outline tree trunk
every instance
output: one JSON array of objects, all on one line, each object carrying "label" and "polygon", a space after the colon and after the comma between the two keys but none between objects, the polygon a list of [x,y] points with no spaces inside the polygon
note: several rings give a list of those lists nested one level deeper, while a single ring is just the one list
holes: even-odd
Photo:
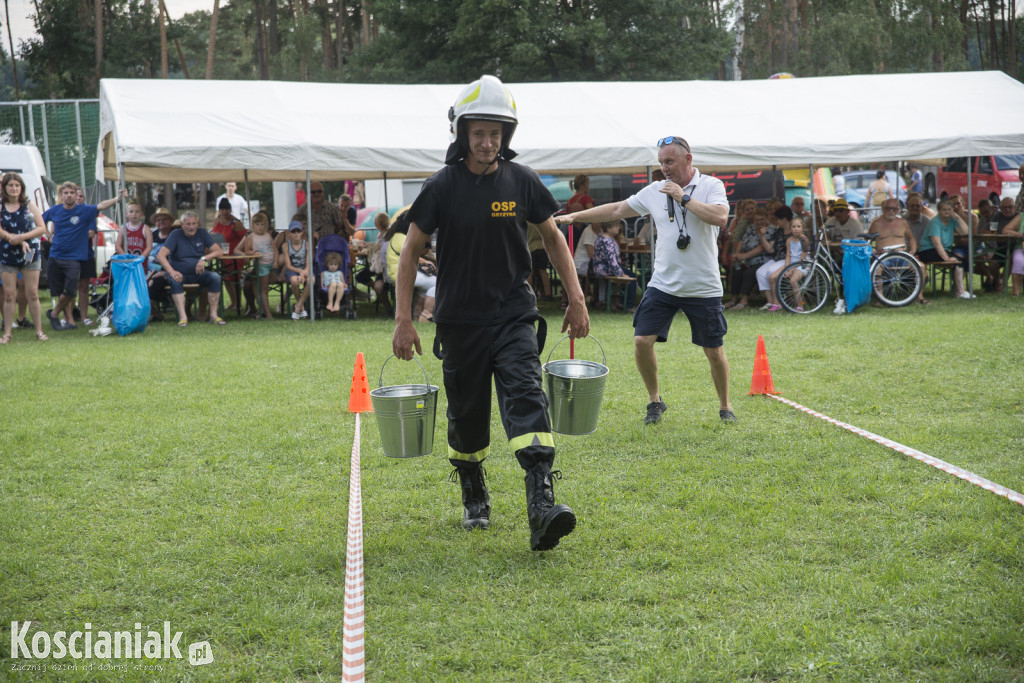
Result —
[{"label": "tree trunk", "polygon": [[334,70],[334,42],[332,38],[331,19],[332,19],[327,2],[327,0],[316,0],[318,10],[317,14],[320,21],[321,29],[321,35],[323,67],[327,70]]},{"label": "tree trunk", "polygon": [[1009,76],[1016,79],[1017,75],[1016,36],[1015,26],[1016,24],[1016,0],[1009,0],[1009,5],[1008,12],[1009,18],[1008,25],[1008,38],[1006,42],[1007,72]]},{"label": "tree trunk", "polygon": [[338,38],[335,44],[335,61],[338,66],[338,71],[343,74],[345,70],[345,46],[347,42],[348,34],[348,10],[345,6],[345,0],[338,0],[338,12],[333,19],[335,24],[334,31]]},{"label": "tree trunk", "polygon": [[104,22],[103,11],[103,0],[94,0],[95,20],[95,85],[94,90],[98,95],[99,87],[99,82],[102,77],[103,49]]},{"label": "tree trunk", "polygon": [[369,0],[363,0],[361,9],[362,23],[362,36],[361,44],[364,49],[370,46],[370,16],[371,10]]},{"label": "tree trunk", "polygon": [[214,65],[217,29],[219,14],[219,0],[214,0],[214,5],[211,17],[208,46],[205,78],[210,81],[213,77],[213,69]]},{"label": "tree trunk", "polygon": [[158,13],[158,20],[160,33],[161,77],[165,79],[169,78],[167,36],[166,25],[164,21],[164,16],[165,10],[163,0],[159,0]]},{"label": "tree trunk", "polygon": [[18,78],[16,54],[14,48],[9,16],[9,0],[5,0],[5,21],[7,28],[13,72],[14,84],[16,100],[20,100],[20,92]]},{"label": "tree trunk", "polygon": [[735,22],[735,40],[731,58],[732,80],[742,80],[742,76],[740,64],[744,47],[745,31],[745,22],[743,0],[735,0],[734,8],[736,21]]},{"label": "tree trunk", "polygon": [[280,53],[281,47],[280,35],[278,28],[278,9],[276,1],[273,1],[268,8],[268,14],[266,23],[268,27],[268,32],[267,51],[270,56],[276,56]]}]

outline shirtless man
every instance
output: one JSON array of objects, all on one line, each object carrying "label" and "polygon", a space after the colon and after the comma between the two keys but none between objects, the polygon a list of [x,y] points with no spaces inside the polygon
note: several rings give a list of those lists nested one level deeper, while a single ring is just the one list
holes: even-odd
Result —
[{"label": "shirtless man", "polygon": [[[908,222],[899,215],[899,204],[896,199],[890,198],[882,203],[882,215],[872,221],[868,229],[868,233],[877,233],[879,237],[875,238],[875,248],[876,254],[881,254],[886,247],[898,246],[912,254],[917,251],[917,243],[913,235]],[[918,302],[924,304],[930,303],[923,296],[923,283],[918,295]],[[925,272],[923,266],[921,266],[921,273]]]},{"label": "shirtless man", "polygon": [[879,233],[875,241],[876,253],[880,253],[884,248],[899,245],[911,253],[915,253],[917,249],[917,243],[911,231],[907,221],[899,216],[899,206],[896,199],[887,199],[882,206],[882,215],[872,221],[868,229],[868,233]]}]

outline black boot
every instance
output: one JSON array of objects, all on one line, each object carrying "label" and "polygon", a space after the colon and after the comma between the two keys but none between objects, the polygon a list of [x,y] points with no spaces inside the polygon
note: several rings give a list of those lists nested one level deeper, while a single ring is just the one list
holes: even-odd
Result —
[{"label": "black boot", "polygon": [[556,547],[561,537],[566,536],[574,530],[576,523],[576,518],[572,510],[565,504],[554,505],[553,479],[561,477],[561,473],[550,469],[551,463],[541,461],[528,470],[525,477],[528,516],[531,530],[531,549],[543,551]]},{"label": "black boot", "polygon": [[480,463],[464,463],[460,462],[452,472],[450,480],[454,482],[457,476],[461,485],[463,506],[464,506],[463,527],[469,530],[476,528],[487,529],[489,525],[490,506],[489,498],[484,479],[485,471]]}]

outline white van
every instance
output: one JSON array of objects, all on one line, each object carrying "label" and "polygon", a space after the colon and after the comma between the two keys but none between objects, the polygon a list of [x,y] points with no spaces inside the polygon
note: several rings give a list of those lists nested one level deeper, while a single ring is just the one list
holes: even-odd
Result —
[{"label": "white van", "polygon": [[54,202],[56,186],[54,182],[47,177],[44,163],[38,149],[33,145],[0,145],[0,174],[13,171],[19,174],[24,179],[26,195],[43,211],[49,208]]}]

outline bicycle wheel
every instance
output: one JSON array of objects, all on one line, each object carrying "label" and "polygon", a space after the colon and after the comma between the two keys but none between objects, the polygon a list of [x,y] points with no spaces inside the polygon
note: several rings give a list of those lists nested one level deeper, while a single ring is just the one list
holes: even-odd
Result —
[{"label": "bicycle wheel", "polygon": [[887,306],[898,307],[904,306],[916,300],[923,284],[923,279],[920,267],[912,257],[902,252],[886,252],[872,265],[871,274],[872,290],[878,299]]},{"label": "bicycle wheel", "polygon": [[[796,263],[792,263],[783,270],[776,283],[776,292],[779,302],[787,311],[797,313],[811,313],[820,309],[829,298],[831,286],[831,278],[826,270],[821,265],[811,261],[803,261]],[[798,268],[803,272],[794,284],[794,280]]]}]

